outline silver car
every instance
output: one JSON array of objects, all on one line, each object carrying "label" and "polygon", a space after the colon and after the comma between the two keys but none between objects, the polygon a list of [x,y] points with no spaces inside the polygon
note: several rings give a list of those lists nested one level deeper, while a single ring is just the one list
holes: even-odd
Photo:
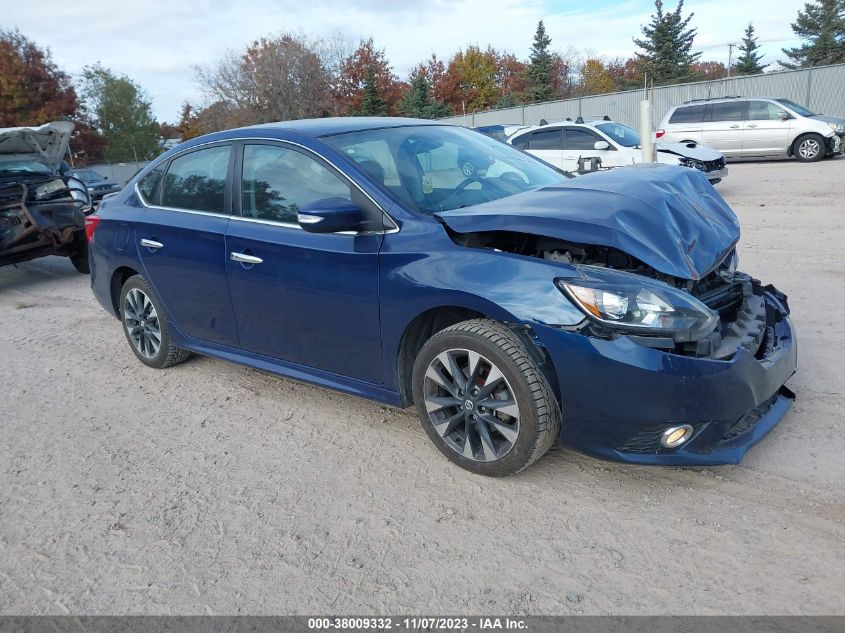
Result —
[{"label": "silver car", "polygon": [[845,134],[845,119],[818,115],[787,99],[758,97],[750,98],[726,97],[717,99],[699,99],[686,102],[669,110],[658,127],[657,136],[661,142],[675,142],[687,144],[705,145],[719,151],[728,157],[765,156],[789,155],[803,162],[813,162],[842,151]]}]

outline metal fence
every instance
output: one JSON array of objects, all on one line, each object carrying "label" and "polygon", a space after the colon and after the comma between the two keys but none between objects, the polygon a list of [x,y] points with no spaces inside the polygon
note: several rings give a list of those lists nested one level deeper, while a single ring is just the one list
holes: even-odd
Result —
[{"label": "metal fence", "polygon": [[[789,99],[807,107],[812,111],[845,118],[845,63],[792,71],[782,71],[708,81],[657,87],[653,88],[654,124],[658,123],[671,107],[692,99],[733,95],[752,96],[770,96]],[[561,121],[568,117],[608,115],[615,120],[636,127],[638,123],[639,103],[644,97],[644,89],[553,101],[444,118],[444,121],[472,127],[497,124],[515,124],[536,125],[542,119],[549,121]]]},{"label": "metal fence", "polygon": [[96,164],[83,167],[86,169],[91,169],[113,181],[122,187],[141,169],[147,165],[149,161],[108,164]]}]

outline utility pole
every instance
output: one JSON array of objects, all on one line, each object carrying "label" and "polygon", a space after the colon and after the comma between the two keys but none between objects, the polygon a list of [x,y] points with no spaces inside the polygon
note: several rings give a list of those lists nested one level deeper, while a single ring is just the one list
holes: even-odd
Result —
[{"label": "utility pole", "polygon": [[729,52],[727,70],[727,78],[731,78],[732,58],[732,51],[734,46],[736,46],[736,43],[728,43]]}]

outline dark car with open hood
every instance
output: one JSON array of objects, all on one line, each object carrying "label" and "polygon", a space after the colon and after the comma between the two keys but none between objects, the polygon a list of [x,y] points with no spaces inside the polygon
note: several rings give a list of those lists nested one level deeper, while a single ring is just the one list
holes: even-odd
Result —
[{"label": "dark car with open hood", "polygon": [[76,177],[61,174],[61,166],[74,126],[71,122],[59,121],[32,128],[21,127],[0,129],[0,266],[22,262],[49,255],[68,256],[75,267],[82,273],[89,273],[88,248],[85,233],[85,217],[92,207],[91,197],[85,184]]},{"label": "dark car with open hood", "polygon": [[736,216],[700,171],[669,165],[635,165],[574,180],[536,158],[468,129],[409,119],[331,118],[271,124],[211,134],[175,147],[144,169],[119,194],[106,198],[90,221],[92,290],[103,307],[119,319],[131,351],[147,366],[164,369],[196,352],[401,407],[415,406],[423,428],[440,451],[459,466],[484,475],[507,475],[529,466],[558,440],[600,457],[647,464],[693,465],[735,463],[784,416],[794,397],[785,384],[797,367],[797,348],[785,294],[737,270],[736,246],[741,234]]}]

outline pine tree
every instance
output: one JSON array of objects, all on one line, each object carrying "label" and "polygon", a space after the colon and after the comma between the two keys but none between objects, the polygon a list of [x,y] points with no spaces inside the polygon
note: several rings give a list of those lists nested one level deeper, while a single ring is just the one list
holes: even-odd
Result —
[{"label": "pine tree", "polygon": [[642,27],[643,39],[634,38],[634,43],[642,49],[643,53],[637,52],[638,60],[650,79],[656,84],[663,84],[692,79],[690,66],[702,56],[700,52],[692,52],[692,46],[697,30],[688,26],[694,14],[682,18],[683,0],[681,0],[674,11],[664,12],[662,0],[655,0],[656,13],[652,15],[650,23]]},{"label": "pine tree", "polygon": [[553,56],[549,50],[551,39],[547,34],[542,19],[538,24],[534,39],[529,65],[526,74],[529,86],[526,92],[526,101],[531,102],[538,102],[550,100],[560,95],[555,94],[552,77],[554,61]]},{"label": "pine tree", "polygon": [[757,52],[760,48],[755,32],[753,24],[749,23],[745,31],[745,34],[738,49],[741,53],[733,67],[734,72],[739,75],[745,75],[762,73],[769,64],[760,64],[763,55]]},{"label": "pine tree", "polygon": [[372,66],[368,68],[363,87],[363,96],[360,107],[356,113],[359,116],[384,116],[387,112],[387,104],[381,95],[378,87],[376,69]]},{"label": "pine tree", "polygon": [[782,49],[785,55],[790,58],[790,62],[778,62],[789,69],[845,62],[845,0],[816,0],[816,2],[806,3],[803,10],[799,10],[797,19],[791,26],[794,33],[807,42],[798,48]]},{"label": "pine tree", "polygon": [[420,72],[412,77],[411,86],[400,106],[400,112],[406,116],[417,118],[434,119],[448,116],[452,113],[448,106],[432,97],[429,83],[424,74]]}]

